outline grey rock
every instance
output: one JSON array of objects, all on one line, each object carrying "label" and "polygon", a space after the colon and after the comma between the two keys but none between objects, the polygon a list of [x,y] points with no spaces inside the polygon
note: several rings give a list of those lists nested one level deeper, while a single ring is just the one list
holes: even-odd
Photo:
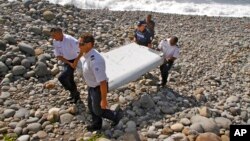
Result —
[{"label": "grey rock", "polygon": [[239,100],[239,97],[235,96],[229,96],[231,97],[227,98],[226,102],[229,103],[235,103],[239,102],[240,98]]},{"label": "grey rock", "polygon": [[17,75],[16,76],[25,74],[26,72],[26,68],[24,66],[18,65],[19,66],[14,66],[12,69],[12,70],[13,75]]},{"label": "grey rock", "polygon": [[6,49],[6,43],[4,41],[0,40],[0,50],[5,51]]},{"label": "grey rock", "polygon": [[120,109],[120,105],[119,104],[115,104],[110,106],[110,110],[117,111]]},{"label": "grey rock", "polygon": [[126,124],[126,129],[124,130],[128,133],[131,133],[136,132],[136,123],[133,121],[128,121]]},{"label": "grey rock", "polygon": [[119,130],[115,130],[113,136],[115,138],[117,138],[123,135],[125,133]]},{"label": "grey rock", "polygon": [[7,118],[11,117],[15,114],[15,110],[11,109],[5,109],[3,115],[4,113],[5,118]]},{"label": "grey rock", "polygon": [[34,56],[29,57],[25,58],[28,59],[31,64],[35,64],[36,62],[36,57]]},{"label": "grey rock", "polygon": [[165,106],[163,106],[160,108],[162,113],[167,114],[174,114],[175,112],[175,110],[171,107]]},{"label": "grey rock", "polygon": [[12,62],[12,59],[11,58],[7,58],[5,62],[5,63],[7,66],[11,66]]},{"label": "grey rock", "polygon": [[21,61],[22,61],[20,57],[15,57],[12,61],[12,63],[15,67],[17,65],[21,65]]},{"label": "grey rock", "polygon": [[247,124],[250,124],[250,119],[248,119]]},{"label": "grey rock", "polygon": [[157,135],[156,131],[148,131],[147,133],[147,137],[152,138],[157,138],[158,137],[158,133]]},{"label": "grey rock", "polygon": [[166,141],[188,141],[187,137],[183,134],[181,133],[178,133],[174,134],[169,137],[163,140]]},{"label": "grey rock", "polygon": [[29,5],[33,3],[32,0],[22,0],[23,4],[25,7],[25,8],[29,8]]},{"label": "grey rock", "polygon": [[40,131],[42,126],[41,125],[40,123],[30,123],[32,124],[28,124],[27,129],[30,131],[36,132]]},{"label": "grey rock", "polygon": [[29,116],[30,114],[29,110],[25,109],[26,108],[22,108],[20,109],[15,113],[14,117],[17,118],[24,118]]},{"label": "grey rock", "polygon": [[45,64],[46,60],[50,60],[51,59],[51,55],[46,53],[44,54],[42,54],[38,56],[38,61],[44,62]]},{"label": "grey rock", "polygon": [[247,111],[241,111],[241,114],[240,115],[243,120],[246,121],[248,120],[248,115]]},{"label": "grey rock", "polygon": [[66,114],[62,114],[60,117],[60,122],[64,124],[65,123],[70,123],[73,119],[73,115],[72,115],[68,113],[64,113]]},{"label": "grey rock", "polygon": [[10,35],[11,34],[7,34],[2,38],[5,40],[10,44],[16,44],[17,42],[14,36]]},{"label": "grey rock", "polygon": [[4,78],[1,83],[1,85],[9,85],[11,81],[10,80],[9,78]]},{"label": "grey rock", "polygon": [[43,139],[47,137],[47,133],[44,131],[40,131],[36,133],[38,134],[36,135],[40,138],[38,139]]},{"label": "grey rock", "polygon": [[29,67],[30,69],[31,63],[28,59],[24,59],[21,61],[21,65],[28,69]]},{"label": "grey rock", "polygon": [[190,125],[191,123],[191,121],[187,118],[183,118],[180,120],[180,124],[181,123],[186,126]]},{"label": "grey rock", "polygon": [[40,35],[42,32],[42,28],[41,27],[33,26],[29,28],[29,31],[35,33],[36,35]]},{"label": "grey rock", "polygon": [[221,127],[225,129],[229,129],[229,128],[232,123],[229,119],[222,117],[217,117],[216,116],[215,121],[219,127]]},{"label": "grey rock", "polygon": [[2,62],[0,62],[0,75],[6,74],[8,71],[9,70],[7,66]]},{"label": "grey rock", "polygon": [[27,126],[25,125],[27,125],[25,120],[22,120],[18,122],[16,126],[16,127],[20,127],[23,128]]},{"label": "grey rock", "polygon": [[204,131],[200,123],[195,123],[191,125],[190,128],[192,130],[194,130],[200,133],[203,133]]},{"label": "grey rock", "polygon": [[12,128],[10,129],[15,129],[16,128],[17,122],[11,122],[8,124],[8,127]]},{"label": "grey rock", "polygon": [[20,50],[21,51],[32,56],[36,55],[35,54],[34,48],[30,45],[23,42],[22,42],[18,44],[18,46]]},{"label": "grey rock", "polygon": [[177,123],[173,125],[172,124],[171,128],[173,131],[178,132],[183,131],[181,130],[185,127],[181,124],[179,123]]},{"label": "grey rock", "polygon": [[19,137],[22,133],[22,128],[20,127],[16,127],[14,130],[14,131]]},{"label": "grey rock", "polygon": [[200,124],[205,132],[212,132],[216,134],[219,134],[219,128],[213,120],[208,119],[208,118],[197,115],[195,117],[194,115],[191,119],[191,122],[194,123],[200,123]]},{"label": "grey rock", "polygon": [[30,137],[30,135],[23,135],[18,138],[17,137],[17,141],[29,141]]},{"label": "grey rock", "polygon": [[35,68],[35,75],[39,77],[43,77],[49,74],[49,72],[47,68],[47,65],[45,63],[41,62],[37,62]]},{"label": "grey rock", "polygon": [[245,65],[244,65],[241,70],[242,73],[244,74],[248,74],[249,76],[250,72],[250,63],[249,63]]},{"label": "grey rock", "polygon": [[30,117],[30,118],[26,120],[27,124],[34,123],[40,120],[36,117]]},{"label": "grey rock", "polygon": [[34,71],[30,71],[24,74],[25,79],[26,78],[29,78],[35,76],[35,72]]},{"label": "grey rock", "polygon": [[55,14],[53,12],[49,11],[45,11],[43,14],[43,16],[46,21],[50,21],[54,19],[55,18]]},{"label": "grey rock", "polygon": [[10,93],[8,92],[1,92],[0,99],[6,100],[7,99],[10,97]]},{"label": "grey rock", "polygon": [[3,54],[0,56],[0,62],[5,62],[7,58],[7,55]]},{"label": "grey rock", "polygon": [[156,105],[155,104],[151,97],[149,97],[151,96],[147,94],[143,94],[140,99],[139,102],[140,100],[140,106],[143,108],[150,109],[148,108],[152,108]]}]

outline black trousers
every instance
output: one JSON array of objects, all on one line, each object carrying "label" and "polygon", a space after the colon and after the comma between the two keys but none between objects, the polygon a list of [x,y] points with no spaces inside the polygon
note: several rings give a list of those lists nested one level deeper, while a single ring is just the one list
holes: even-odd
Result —
[{"label": "black trousers", "polygon": [[[75,85],[74,78],[74,69],[69,65],[65,63],[64,65],[64,69],[62,73],[60,75],[58,79],[62,85],[65,89],[70,91],[72,97],[73,95],[74,97],[74,94],[78,93],[76,83]],[[75,61],[73,60],[67,60],[72,63]]]},{"label": "black trousers", "polygon": [[89,87],[88,90],[88,107],[90,111],[92,118],[92,125],[97,128],[100,128],[101,130],[102,124],[102,118],[104,118],[108,119],[112,121],[116,121],[117,120],[117,116],[114,111],[112,111],[108,109],[102,109],[100,104],[101,102],[101,95],[100,86],[96,86],[98,87]]},{"label": "black trousers", "polygon": [[160,70],[162,79],[162,83],[161,81],[162,85],[166,85],[169,73],[169,71],[171,68],[173,64],[172,60],[171,62],[165,62],[160,66]]}]

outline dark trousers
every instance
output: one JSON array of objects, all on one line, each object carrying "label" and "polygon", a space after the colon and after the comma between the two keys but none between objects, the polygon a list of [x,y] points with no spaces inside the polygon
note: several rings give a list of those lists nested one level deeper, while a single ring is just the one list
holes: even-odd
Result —
[{"label": "dark trousers", "polygon": [[164,62],[160,67],[161,74],[162,80],[162,85],[166,85],[169,73],[169,71],[171,68],[173,64],[172,60],[171,62]]},{"label": "dark trousers", "polygon": [[101,130],[102,124],[102,118],[106,118],[113,121],[117,121],[116,116],[114,112],[108,109],[102,109],[100,104],[101,102],[101,95],[100,86],[98,86],[94,88],[90,87],[88,89],[88,107],[92,116],[92,125],[97,128],[100,128]]},{"label": "dark trousers", "polygon": [[[72,96],[77,93],[77,87],[74,81],[74,69],[69,65],[65,63],[64,65],[64,69],[62,73],[60,75],[58,79],[62,85],[65,89],[70,91],[71,95]],[[73,63],[75,61],[73,60],[69,60],[69,62]]]}]

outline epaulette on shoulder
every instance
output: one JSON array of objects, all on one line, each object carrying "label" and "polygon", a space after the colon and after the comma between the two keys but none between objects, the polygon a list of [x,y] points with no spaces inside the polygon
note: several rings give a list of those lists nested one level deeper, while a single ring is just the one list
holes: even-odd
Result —
[{"label": "epaulette on shoulder", "polygon": [[95,56],[93,55],[90,56],[91,61],[95,60]]}]

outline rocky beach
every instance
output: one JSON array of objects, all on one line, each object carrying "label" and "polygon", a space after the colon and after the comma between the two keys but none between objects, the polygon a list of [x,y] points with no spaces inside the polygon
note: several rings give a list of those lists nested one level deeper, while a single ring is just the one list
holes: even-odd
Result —
[{"label": "rocky beach", "polygon": [[[0,140],[12,139],[20,141],[75,141],[90,140],[97,136],[103,136],[97,140],[104,141],[115,140],[134,141],[229,141],[229,125],[234,124],[250,124],[250,17],[241,18],[221,17],[195,16],[156,13],[140,11],[111,11],[107,9],[101,10],[87,10],[79,9],[71,5],[55,5],[43,0],[28,0],[11,2],[0,0],[0,107]],[[154,69],[137,80],[108,93],[109,105],[111,109],[122,109],[124,116],[116,127],[111,127],[109,121],[104,120],[102,133],[88,132],[85,127],[91,120],[87,107],[87,87],[81,77],[75,73],[75,80],[80,91],[82,103],[71,104],[66,101],[68,94],[60,84],[57,78],[62,68],[62,63],[58,62],[53,53],[53,48],[49,34],[50,28],[54,26],[62,26],[65,33],[70,34],[77,38],[84,32],[90,32],[95,35],[97,51],[105,52],[129,43],[132,39],[136,21],[144,19],[148,13],[153,14],[153,19],[156,23],[156,35],[152,45],[156,47],[161,40],[171,35],[179,36],[180,55],[171,71],[169,81],[166,87],[162,88],[157,86],[160,76],[159,68]]]}]

